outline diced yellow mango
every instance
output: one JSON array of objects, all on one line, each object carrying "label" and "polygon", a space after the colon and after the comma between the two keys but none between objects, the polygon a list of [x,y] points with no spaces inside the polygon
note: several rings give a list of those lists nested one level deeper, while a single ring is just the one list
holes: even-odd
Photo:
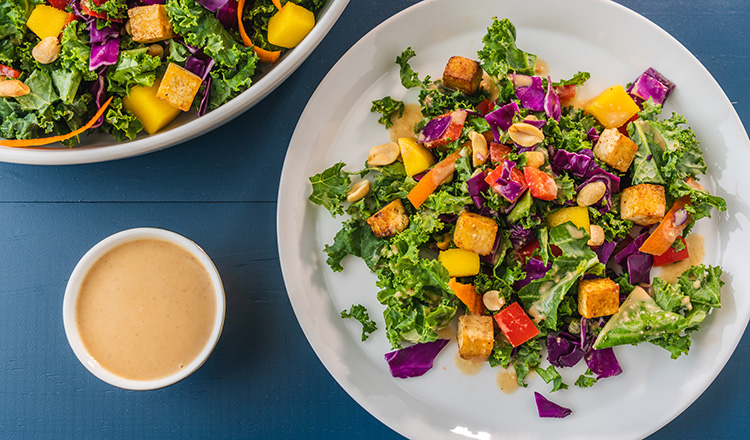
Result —
[{"label": "diced yellow mango", "polygon": [[301,6],[289,1],[274,15],[269,19],[268,26],[268,42],[274,45],[287,48],[291,48],[297,46],[313,28],[315,24],[315,17],[313,13]]},{"label": "diced yellow mango", "polygon": [[412,176],[428,169],[434,165],[434,159],[430,150],[419,144],[413,138],[399,138],[398,141],[401,155],[407,175]]},{"label": "diced yellow mango", "polygon": [[617,128],[624,124],[640,110],[638,106],[626,91],[622,85],[616,85],[608,88],[586,106],[584,110],[592,115],[606,128]]},{"label": "diced yellow mango", "polygon": [[135,86],[131,89],[129,95],[123,98],[123,107],[135,115],[143,125],[146,132],[150,134],[154,134],[163,128],[177,117],[182,111],[155,97],[161,80],[157,79],[151,87]]},{"label": "diced yellow mango", "polygon": [[580,206],[575,206],[573,207],[566,207],[558,210],[548,215],[546,219],[547,225],[549,229],[569,221],[573,223],[578,229],[582,228],[589,234],[590,224],[588,207]]},{"label": "diced yellow mango", "polygon": [[58,37],[70,18],[71,14],[51,6],[47,5],[37,5],[31,13],[26,23],[27,27],[41,39],[49,37]]},{"label": "diced yellow mango", "polygon": [[438,260],[448,271],[450,277],[456,277],[473,276],[478,274],[480,269],[480,258],[478,254],[474,252],[461,249],[448,249],[439,253]]}]

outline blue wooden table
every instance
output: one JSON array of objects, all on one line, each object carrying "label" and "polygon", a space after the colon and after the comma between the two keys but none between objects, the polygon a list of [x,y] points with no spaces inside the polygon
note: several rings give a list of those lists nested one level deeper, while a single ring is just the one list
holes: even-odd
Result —
[{"label": "blue wooden table", "polygon": [[[284,154],[300,113],[321,79],[352,44],[387,17],[413,4],[415,0],[352,0],[337,24],[301,68],[265,100],[231,122],[199,138],[166,150],[135,158],[93,165],[46,167],[0,164],[0,395],[0,438],[61,439],[117,438],[128,439],[207,438],[400,438],[397,434],[364,411],[332,379],[309,346],[295,318],[284,288],[276,245],[276,198]],[[84,369],[67,344],[62,323],[62,297],[68,277],[79,258],[99,240],[118,231],[137,226],[154,226],[174,230],[198,242],[214,260],[223,278],[228,299],[225,330],[215,352],[199,371],[175,386],[152,392],[123,391],[101,382]],[[700,2],[693,0],[617,0],[650,19],[681,41],[708,69],[723,88],[747,127],[750,123],[750,89],[747,85],[750,68],[750,2],[739,0]],[[652,439],[750,439],[750,338],[746,335],[722,373],[703,395],[678,418],[653,435]]]}]

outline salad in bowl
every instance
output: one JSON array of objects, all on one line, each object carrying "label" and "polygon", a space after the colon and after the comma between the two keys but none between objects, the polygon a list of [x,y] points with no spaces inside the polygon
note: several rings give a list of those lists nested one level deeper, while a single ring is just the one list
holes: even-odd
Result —
[{"label": "salad in bowl", "polygon": [[[81,134],[106,133],[117,142],[142,140],[141,133],[152,135],[167,131],[170,123],[187,111],[191,115],[182,119],[199,119],[240,96],[279,63],[295,68],[313,48],[304,37],[315,32],[315,44],[333,23],[328,20],[319,31],[314,29],[319,18],[330,10],[334,21],[342,9],[322,0],[185,0],[14,0],[0,5],[0,145],[8,147],[59,149],[58,141],[68,148],[81,145]],[[304,46],[302,57],[285,63],[284,53],[297,46]],[[270,78],[267,93],[284,78]],[[251,98],[251,104],[265,94]]]},{"label": "salad in bowl", "polygon": [[[709,193],[698,181],[707,170],[696,136],[680,114],[664,115],[661,108],[676,86],[655,69],[648,69],[629,84],[614,84],[589,100],[580,99],[577,92],[591,76],[585,72],[554,81],[539,58],[516,47],[516,29],[508,19],[493,19],[475,59],[451,56],[440,79],[422,78],[408,63],[417,54],[409,47],[396,58],[403,87],[418,90],[418,104],[407,104],[387,96],[371,103],[386,127],[406,121],[412,125],[390,142],[370,148],[362,169],[348,170],[342,161],[311,177],[311,200],[334,214],[348,217],[325,251],[328,265],[335,271],[343,270],[342,261],[349,255],[361,258],[376,277],[387,339],[394,350],[384,356],[393,377],[406,378],[428,374],[436,356],[447,343],[444,329],[452,327],[461,359],[510,369],[518,386],[526,386],[529,373],[536,372],[555,392],[573,385],[584,388],[623,372],[612,348],[619,345],[649,343],[665,349],[673,359],[688,353],[692,334],[721,302],[722,268],[703,264],[700,236],[691,233],[695,222],[727,207],[724,200]],[[378,329],[366,308],[356,303],[340,315],[362,321],[362,340]],[[571,412],[536,393],[537,408],[541,417],[565,417]],[[584,365],[586,370],[571,385],[564,382],[559,370]]]}]

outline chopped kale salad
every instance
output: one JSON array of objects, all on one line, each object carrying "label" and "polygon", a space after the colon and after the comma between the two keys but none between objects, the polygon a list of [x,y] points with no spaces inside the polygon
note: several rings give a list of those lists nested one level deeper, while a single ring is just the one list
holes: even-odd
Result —
[{"label": "chopped kale salad", "polygon": [[[325,250],[329,267],[342,272],[342,262],[348,254],[361,258],[377,277],[378,300],[383,306],[386,337],[395,351],[385,355],[394,378],[424,375],[447,342],[436,333],[456,319],[458,352],[462,358],[515,370],[518,384],[525,387],[528,374],[534,370],[555,391],[567,388],[558,370],[585,363],[586,370],[573,385],[584,388],[622,372],[612,346],[648,343],[664,348],[674,360],[690,350],[691,336],[713,309],[721,306],[722,268],[691,260],[687,237],[696,221],[727,208],[724,200],[707,192],[697,181],[707,170],[696,136],[681,114],[662,115],[662,106],[676,86],[655,69],[649,69],[628,84],[611,86],[586,103],[578,99],[577,91],[591,76],[584,71],[561,81],[541,74],[537,56],[516,47],[516,28],[508,19],[493,19],[475,59],[451,56],[440,79],[422,78],[408,63],[417,54],[409,47],[396,58],[403,87],[417,90],[421,115],[411,136],[371,148],[362,170],[348,171],[342,161],[310,178],[313,192],[309,199],[337,216],[347,214],[342,227]],[[406,104],[389,96],[372,103],[386,129],[403,115]],[[357,303],[340,315],[362,321],[362,340],[378,329],[365,308]],[[652,274],[652,268],[682,261],[692,262],[672,283]],[[571,413],[536,393],[537,406],[541,417],[563,417]]]},{"label": "chopped kale salad", "polygon": [[112,135],[117,141],[132,140],[143,130],[153,135],[184,111],[195,109],[200,116],[222,105],[250,87],[261,63],[274,63],[281,53],[297,45],[314,26],[315,15],[323,6],[325,0],[251,0],[245,8],[245,0],[11,0],[0,2],[0,135],[3,145],[29,147],[61,141],[68,146],[78,144],[81,132],[96,128]]}]

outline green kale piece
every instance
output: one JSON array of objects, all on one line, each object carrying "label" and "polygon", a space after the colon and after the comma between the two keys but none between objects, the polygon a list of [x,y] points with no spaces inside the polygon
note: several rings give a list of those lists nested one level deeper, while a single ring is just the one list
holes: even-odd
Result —
[{"label": "green kale piece", "polygon": [[[410,47],[408,47],[396,58],[396,62],[400,67],[400,76],[401,84],[407,89],[418,87],[423,85],[423,81],[419,79],[418,75],[412,68],[409,63],[410,59],[416,56],[416,52]],[[428,78],[424,81],[428,81]]]},{"label": "green kale piece", "polygon": [[379,100],[373,101],[372,102],[371,112],[376,112],[382,115],[377,122],[384,124],[385,128],[389,128],[393,125],[392,118],[395,114],[399,119],[403,114],[405,106],[402,101],[395,100],[389,96],[387,96]]},{"label": "green kale piece", "polygon": [[341,204],[346,198],[351,180],[348,173],[342,170],[347,164],[340,162],[325,170],[309,178],[313,191],[309,198],[310,201],[326,208],[334,216],[343,214],[344,210]]},{"label": "green kale piece", "polygon": [[499,20],[495,18],[482,39],[484,46],[478,53],[484,71],[494,78],[498,79],[503,77],[510,72],[529,75],[535,75],[534,69],[538,56],[520,50],[516,45],[516,30],[514,25],[506,18]]},{"label": "green kale piece", "polygon": [[557,82],[552,83],[553,86],[560,86],[571,85],[582,86],[590,77],[590,72],[583,72],[579,71],[571,79],[565,80],[561,80]]},{"label": "green kale piece", "polygon": [[538,368],[534,369],[544,381],[546,384],[552,383],[553,386],[551,392],[557,391],[563,389],[568,389],[568,385],[563,382],[560,373],[555,369],[554,365],[549,365],[548,369]]},{"label": "green kale piece", "polygon": [[341,318],[354,318],[362,324],[361,340],[366,341],[371,333],[377,330],[377,324],[370,318],[366,308],[361,305],[353,305],[348,312],[345,310],[340,313]]},{"label": "green kale piece", "polygon": [[596,253],[586,244],[589,238],[588,234],[582,230],[577,229],[570,221],[551,229],[549,234],[550,244],[556,246],[561,249],[562,255],[553,259],[551,268],[544,277],[533,281],[519,291],[518,295],[525,308],[532,317],[539,320],[547,329],[554,330],[558,327],[558,308],[565,296],[577,280],[588,272],[598,274],[602,273],[604,267],[598,260]]},{"label": "green kale piece", "polygon": [[132,87],[136,85],[146,87],[152,86],[156,78],[156,70],[162,65],[161,58],[148,55],[147,48],[143,48],[127,50],[120,53],[117,63],[111,68],[107,69],[106,77],[108,82],[108,91],[119,94],[127,94]]}]

